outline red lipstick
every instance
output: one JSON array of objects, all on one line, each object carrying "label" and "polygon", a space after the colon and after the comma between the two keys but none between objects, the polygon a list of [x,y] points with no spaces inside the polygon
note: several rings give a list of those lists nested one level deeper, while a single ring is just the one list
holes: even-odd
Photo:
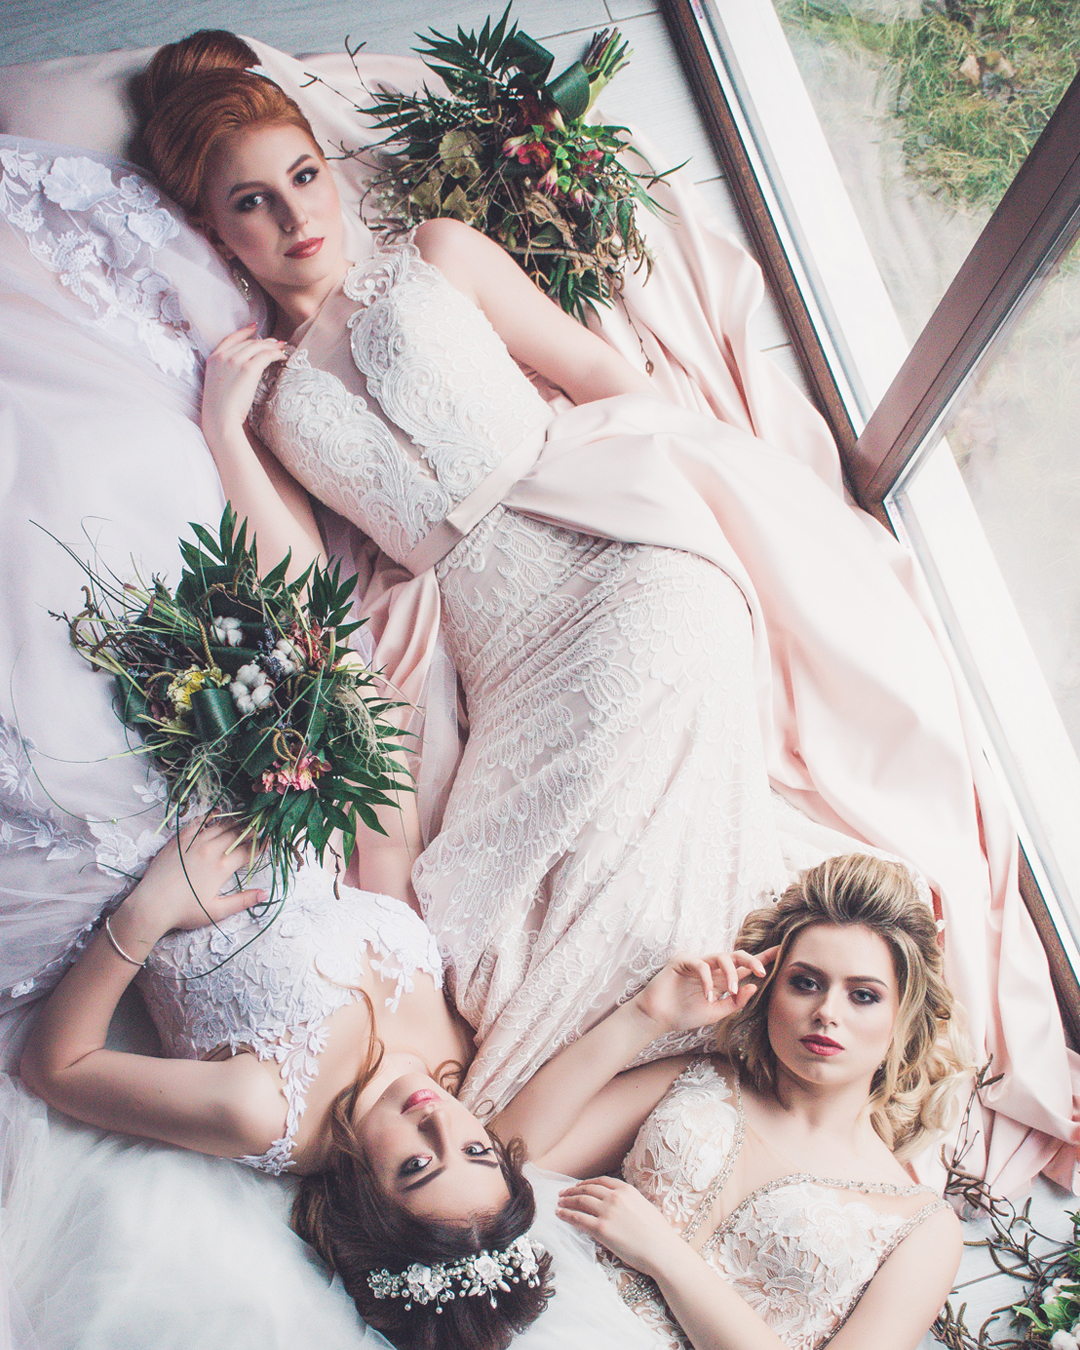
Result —
[{"label": "red lipstick", "polygon": [[816,1035],[811,1035],[801,1038],[801,1043],[813,1054],[823,1057],[830,1057],[843,1050],[841,1045],[827,1037]]},{"label": "red lipstick", "polygon": [[439,1095],[435,1090],[428,1088],[422,1088],[411,1094],[403,1104],[401,1110],[402,1114],[429,1102],[438,1100]]},{"label": "red lipstick", "polygon": [[321,248],[324,242],[324,237],[313,237],[298,242],[285,252],[285,256],[292,259],[306,259],[314,256]]}]

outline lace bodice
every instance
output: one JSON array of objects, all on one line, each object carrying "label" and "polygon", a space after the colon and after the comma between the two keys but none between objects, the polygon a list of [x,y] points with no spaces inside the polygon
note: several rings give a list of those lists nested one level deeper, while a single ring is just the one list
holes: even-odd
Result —
[{"label": "lace bodice", "polygon": [[[815,1350],[834,1336],[885,1259],[910,1231],[944,1204],[928,1187],[854,1182],[789,1173],[756,1188],[729,1212],[700,1246],[701,1253],[792,1350]],[[651,1200],[689,1241],[700,1231],[739,1161],[746,1129],[737,1080],[729,1081],[704,1059],[683,1072],[642,1127],[623,1165],[623,1177]],[[612,1263],[624,1297],[678,1348],[686,1345],[652,1282]],[[876,1209],[867,1196],[895,1197],[889,1210]]]},{"label": "lace bodice", "polygon": [[295,872],[282,905],[260,919],[246,911],[215,925],[168,935],[157,944],[138,980],[168,1056],[195,1060],[225,1045],[234,1052],[249,1046],[261,1060],[274,1060],[280,1067],[287,1104],[286,1133],[263,1155],[239,1160],[277,1175],[292,1165],[291,1148],[304,1109],[306,1093],[318,1071],[318,1056],[326,1046],[326,1018],[358,997],[357,984],[365,955],[370,968],[385,979],[397,981],[388,1005],[393,1011],[403,993],[411,991],[418,970],[441,982],[441,961],[435,941],[420,919],[400,900],[342,887],[335,897],[332,876],[312,863]]},{"label": "lace bodice", "polygon": [[[294,476],[319,499],[363,530],[393,559],[404,563],[435,526],[442,522],[520,445],[539,444],[553,413],[511,357],[484,314],[406,243],[351,269],[342,288],[303,334],[256,417],[258,432]],[[347,329],[348,361],[340,349],[341,328]]]}]

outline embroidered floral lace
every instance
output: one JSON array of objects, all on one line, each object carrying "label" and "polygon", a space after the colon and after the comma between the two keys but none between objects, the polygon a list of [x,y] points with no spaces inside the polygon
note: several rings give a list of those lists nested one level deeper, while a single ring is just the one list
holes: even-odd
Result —
[{"label": "embroidered floral lace", "polygon": [[311,366],[303,346],[291,356],[258,416],[258,431],[292,473],[326,504],[364,529],[389,556],[400,562],[529,432],[550,422],[551,411],[512,359],[482,312],[421,259],[414,245],[407,244],[350,271],[343,290],[358,305],[349,322],[349,347],[369,397],[346,389],[335,376]]},{"label": "embroidered floral lace", "polygon": [[325,1019],[359,997],[356,986],[365,953],[371,968],[397,986],[387,1005],[394,1010],[402,993],[411,991],[417,971],[427,972],[441,983],[441,960],[434,939],[416,915],[399,900],[342,887],[335,897],[331,874],[308,864],[294,875],[281,908],[260,919],[246,911],[214,926],[169,935],[155,946],[146,968],[137,978],[168,1055],[180,1058],[201,1058],[224,1046],[235,1052],[247,1046],[262,1060],[274,1060],[280,1067],[287,1103],[286,1132],[262,1155],[238,1160],[277,1175],[292,1165],[291,1148],[326,1039]]},{"label": "embroidered floral lace", "polygon": [[198,351],[174,288],[154,263],[156,251],[180,233],[176,218],[155,189],[120,162],[111,166],[81,154],[52,157],[5,147],[0,148],[0,215],[24,235],[31,254],[93,313],[96,324],[132,347],[138,347],[165,373],[185,378],[195,388],[201,373]]},{"label": "embroidered floral lace", "polygon": [[[666,955],[687,944],[728,945],[746,908],[786,878],[774,836],[751,675],[751,623],[740,591],[716,566],[688,554],[597,539],[495,506],[435,568],[442,596],[442,637],[463,689],[471,729],[437,837],[418,861],[413,878],[429,925],[453,960],[448,974],[459,1008],[478,1030],[481,1050],[462,1091],[465,1101],[504,1103],[550,1054],[646,981]],[[348,389],[335,374],[313,368],[303,342],[284,367],[261,413],[260,433],[299,481],[400,560],[551,413],[478,310],[407,244],[352,270],[345,291],[357,306],[345,320],[354,369]]]},{"label": "embroidered floral lace", "polygon": [[[946,1205],[928,1187],[854,1182],[792,1173],[755,1188],[706,1238],[699,1251],[792,1350],[813,1350],[826,1344],[847,1319],[865,1288],[889,1254],[923,1220]],[[623,1165],[623,1177],[648,1197],[689,1240],[701,1229],[738,1161],[746,1128],[736,1079],[732,1084],[706,1060],[694,1062],[683,1072],[642,1127]],[[677,1350],[688,1346],[653,1283],[608,1257],[604,1259],[625,1300]],[[844,1199],[845,1192],[896,1197],[927,1195],[928,1201],[912,1213],[880,1212],[864,1199]]]}]

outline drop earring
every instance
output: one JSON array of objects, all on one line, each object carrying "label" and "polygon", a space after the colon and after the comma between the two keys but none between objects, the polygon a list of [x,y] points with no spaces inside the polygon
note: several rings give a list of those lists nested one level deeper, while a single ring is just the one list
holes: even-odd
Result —
[{"label": "drop earring", "polygon": [[255,294],[253,285],[246,272],[235,258],[229,264],[231,274],[237,288],[245,299],[251,303]]}]

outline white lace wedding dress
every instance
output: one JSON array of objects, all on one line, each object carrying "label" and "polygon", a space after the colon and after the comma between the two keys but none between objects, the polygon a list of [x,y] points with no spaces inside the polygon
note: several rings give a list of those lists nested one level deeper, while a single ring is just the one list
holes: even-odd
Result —
[{"label": "white lace wedding dress", "polygon": [[174,931],[157,942],[137,980],[168,1056],[196,1060],[225,1047],[234,1054],[247,1049],[279,1066],[287,1107],[285,1133],[262,1154],[236,1160],[277,1176],[293,1166],[293,1144],[327,1039],[326,1020],[337,1010],[358,999],[366,963],[374,974],[396,985],[386,1004],[394,1012],[403,993],[411,992],[418,972],[441,984],[442,963],[433,938],[420,919],[400,900],[342,886],[336,892],[332,874],[310,862],[291,874],[285,901],[258,915],[245,911],[217,923],[189,931]]},{"label": "white lace wedding dress", "polygon": [[772,822],[753,681],[750,616],[742,593],[720,568],[694,554],[597,538],[507,509],[499,499],[535,458],[552,414],[478,309],[406,244],[357,267],[297,341],[258,417],[259,433],[296,479],[414,573],[434,564],[442,599],[441,633],[462,687],[470,732],[437,835],[419,860],[413,878],[428,923],[449,959],[448,977],[458,1006],[477,1030],[481,1051],[466,1084],[465,1098],[506,1101],[549,1055],[641,985],[674,950],[729,946],[744,913],[785,878]]},{"label": "white lace wedding dress", "polygon": [[[748,1132],[737,1079],[727,1079],[707,1060],[699,1060],[683,1071],[642,1127],[623,1165],[623,1177],[655,1204],[791,1350],[813,1350],[826,1344],[845,1322],[870,1280],[898,1244],[928,1216],[947,1206],[929,1187],[840,1180],[787,1172],[784,1163]],[[674,1350],[689,1347],[653,1283],[606,1256],[605,1262],[622,1296]],[[718,1204],[724,1216],[718,1224],[715,1219]]]}]

